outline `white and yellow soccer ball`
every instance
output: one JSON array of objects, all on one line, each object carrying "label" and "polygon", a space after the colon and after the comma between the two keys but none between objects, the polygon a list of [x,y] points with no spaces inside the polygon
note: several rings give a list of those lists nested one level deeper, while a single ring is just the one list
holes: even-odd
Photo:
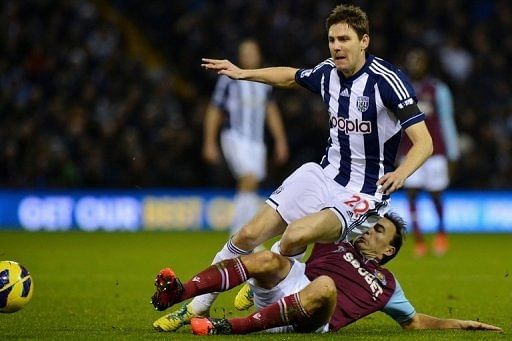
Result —
[{"label": "white and yellow soccer ball", "polygon": [[15,312],[23,308],[31,299],[33,292],[33,280],[28,270],[18,263],[13,261],[0,261],[0,313],[10,313]]}]

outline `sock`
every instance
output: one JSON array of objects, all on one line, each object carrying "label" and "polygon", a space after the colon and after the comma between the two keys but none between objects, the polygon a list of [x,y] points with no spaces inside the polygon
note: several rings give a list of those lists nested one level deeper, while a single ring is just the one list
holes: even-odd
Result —
[{"label": "sock", "polygon": [[262,202],[259,196],[256,192],[240,192],[235,195],[234,202],[234,216],[232,224],[230,230],[231,236],[237,232],[247,223],[254,217],[260,208]]},{"label": "sock", "polygon": [[[203,316],[208,315],[210,308],[218,295],[218,293],[209,293],[204,295],[196,296],[188,305],[189,309],[194,315]],[[243,255],[251,253],[251,251],[246,251],[239,248],[234,245],[230,239],[224,246],[216,255],[213,260],[212,265],[228,259],[233,259]]]},{"label": "sock", "polygon": [[443,206],[441,200],[433,200],[434,206],[437,213],[439,219],[438,230],[439,233],[445,233],[444,222],[444,213]]},{"label": "sock", "polygon": [[232,325],[232,334],[243,334],[270,329],[276,327],[292,325],[299,325],[305,323],[311,317],[301,304],[298,293],[296,293],[285,297],[278,301],[254,313],[247,317],[229,319],[229,323]]},{"label": "sock", "polygon": [[212,265],[196,275],[190,280],[184,283],[183,286],[184,290],[180,298],[180,301],[202,294],[213,292],[220,292],[228,290],[248,280],[247,271],[240,258],[233,259],[225,260],[219,263]]}]

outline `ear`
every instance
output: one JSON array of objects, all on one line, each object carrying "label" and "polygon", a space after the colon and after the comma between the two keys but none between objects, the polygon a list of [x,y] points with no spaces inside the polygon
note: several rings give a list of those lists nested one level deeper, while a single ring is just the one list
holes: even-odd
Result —
[{"label": "ear", "polygon": [[361,47],[364,51],[365,50],[368,48],[370,42],[370,38],[368,34],[364,34],[361,40]]},{"label": "ear", "polygon": [[395,255],[396,249],[394,246],[389,246],[391,247],[388,247],[384,253],[384,255],[389,256],[393,255],[394,253]]}]

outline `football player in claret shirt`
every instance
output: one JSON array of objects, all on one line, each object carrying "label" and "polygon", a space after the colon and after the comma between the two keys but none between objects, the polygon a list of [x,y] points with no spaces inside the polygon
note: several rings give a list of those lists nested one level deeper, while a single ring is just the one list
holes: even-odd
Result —
[{"label": "football player in claret shirt", "polygon": [[156,279],[157,290],[152,299],[153,305],[159,310],[163,310],[176,303],[204,293],[226,291],[248,280],[252,290],[257,311],[246,317],[226,319],[199,317],[191,318],[192,332],[199,335],[218,334],[244,334],[265,330],[271,332],[322,332],[335,331],[376,311],[382,311],[387,314],[405,329],[459,329],[501,331],[498,327],[476,321],[437,318],[417,312],[405,295],[396,277],[388,270],[381,266],[396,256],[402,245],[405,229],[402,219],[393,213],[387,213],[369,230],[353,242],[316,244],[309,259],[305,264],[269,251],[264,251],[216,263],[182,284],[170,268],[162,269]]},{"label": "football player in claret shirt", "polygon": [[[433,155],[405,181],[404,186],[408,197],[412,228],[415,244],[414,252],[418,256],[426,255],[427,249],[419,224],[416,206],[416,201],[420,190],[424,190],[429,193],[439,220],[437,232],[433,242],[433,251],[438,255],[442,255],[448,250],[448,241],[444,225],[444,214],[442,198],[443,191],[449,186],[450,172],[460,155],[458,144],[458,136],[454,118],[454,107],[451,93],[447,85],[437,78],[429,75],[429,58],[426,51],[418,48],[410,51],[406,57],[405,67],[410,77],[418,99],[418,105],[425,114],[425,122],[432,137],[433,143]],[[402,142],[401,150],[404,154],[412,146],[410,141],[406,136]]]},{"label": "football player in claret shirt", "polygon": [[[274,237],[282,234],[279,252],[287,256],[301,255],[309,243],[317,241],[332,242],[356,237],[372,226],[388,210],[390,194],[403,186],[405,179],[417,169],[432,153],[432,142],[424,121],[424,115],[418,107],[413,88],[405,75],[393,65],[367,52],[370,43],[368,19],[366,13],[356,6],[339,5],[335,7],[326,20],[327,37],[330,57],[311,68],[275,67],[255,69],[242,69],[227,60],[204,58],[202,66],[231,78],[265,83],[273,86],[292,88],[301,86],[321,96],[326,107],[326,121],[331,127],[325,155],[319,163],[309,162],[298,168],[272,193],[259,213],[229,240],[214,258],[213,263],[251,253],[257,246]],[[216,295],[210,294],[197,297],[180,310],[169,314],[154,322],[153,326],[159,330],[174,331],[190,321],[190,315],[207,315]],[[395,169],[395,163],[402,132],[409,136],[413,144],[401,165]]]}]

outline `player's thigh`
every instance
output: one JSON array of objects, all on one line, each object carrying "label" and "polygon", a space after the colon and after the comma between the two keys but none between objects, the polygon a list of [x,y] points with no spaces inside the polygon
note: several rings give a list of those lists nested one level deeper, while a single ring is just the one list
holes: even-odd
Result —
[{"label": "player's thigh", "polygon": [[300,300],[303,307],[310,315],[308,323],[300,328],[299,331],[308,332],[315,331],[321,326],[328,323],[335,309],[337,301],[337,290],[334,282],[329,276],[320,276],[307,285],[299,294]]},{"label": "player's thigh", "polygon": [[427,166],[425,175],[426,179],[424,188],[429,191],[435,192],[439,192],[447,188],[449,181],[449,174],[448,161],[445,156],[441,155],[435,155],[429,158],[429,162]]},{"label": "player's thigh", "polygon": [[297,244],[306,245],[315,242],[334,242],[340,237],[342,230],[342,224],[339,218],[332,210],[326,209],[306,216],[291,223],[286,229],[282,237],[281,244],[281,251],[287,248],[289,244]]},{"label": "player's thigh", "polygon": [[279,188],[275,190],[267,200],[267,204],[274,208],[283,218],[288,224],[308,215],[319,211],[326,207],[326,203],[329,197],[329,193],[326,183],[326,179],[320,166],[314,163],[306,163],[291,174],[282,184]]},{"label": "player's thigh", "polygon": [[260,211],[232,237],[233,243],[238,247],[245,250],[250,250],[268,240],[283,233],[287,225],[278,212],[268,205],[263,205]]},{"label": "player's thigh", "polygon": [[[292,261],[292,265],[286,277],[271,289],[266,289],[259,286],[256,280],[251,278],[248,282],[249,283],[254,294],[254,302],[257,310],[260,310],[288,296],[298,293],[309,285],[311,282],[305,274],[306,264],[296,261]],[[294,332],[298,331],[292,326],[286,326],[269,329],[265,331],[275,333]],[[328,323],[326,323],[317,329],[312,331],[323,332],[328,332]]]}]

